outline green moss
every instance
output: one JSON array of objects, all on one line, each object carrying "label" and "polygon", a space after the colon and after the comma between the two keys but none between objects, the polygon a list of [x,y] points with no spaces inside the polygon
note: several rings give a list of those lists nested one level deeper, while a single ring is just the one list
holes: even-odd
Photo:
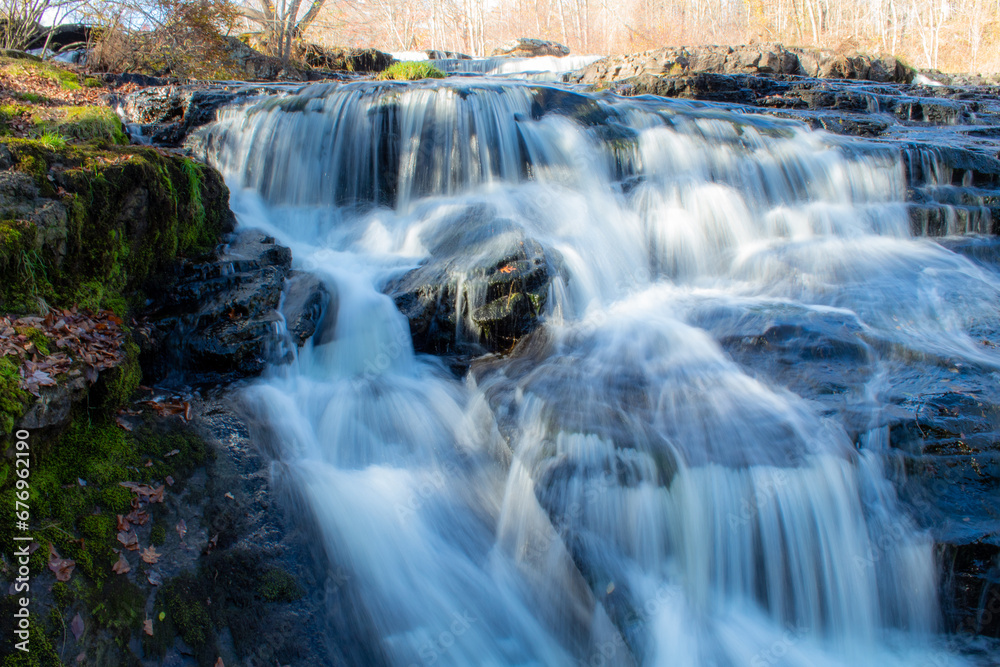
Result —
[{"label": "green moss", "polygon": [[66,147],[67,143],[66,138],[61,135],[54,132],[44,132],[38,139],[41,144],[50,149],[54,150],[58,150]]},{"label": "green moss", "polygon": [[15,99],[33,104],[46,104],[51,102],[50,98],[40,94],[29,92],[21,92],[12,94],[13,98]]},{"label": "green moss", "polygon": [[104,84],[98,79],[91,77],[86,77],[83,83],[83,86],[89,88],[98,88],[103,87]]},{"label": "green moss", "polygon": [[266,573],[261,579],[257,587],[258,594],[267,602],[292,602],[301,598],[305,594],[293,576],[284,570],[276,568]]},{"label": "green moss", "polygon": [[162,546],[166,541],[166,529],[161,525],[157,524],[151,529],[150,536],[150,541],[153,546]]},{"label": "green moss", "polygon": [[29,395],[20,388],[20,376],[17,364],[9,357],[0,357],[0,436],[4,436],[12,432],[17,419],[19,419],[26,409]]},{"label": "green moss", "polygon": [[[190,159],[185,159],[182,165],[182,169],[187,177],[189,193],[191,193],[190,206],[192,216],[195,223],[194,229],[200,228],[204,224],[205,218],[205,208],[201,197],[203,174],[202,166]],[[198,239],[193,239],[188,242],[196,243]]]},{"label": "green moss", "polygon": [[175,636],[180,636],[183,641],[195,650],[200,662],[204,663],[208,660],[214,660],[216,640],[216,633],[209,610],[208,603],[210,595],[202,581],[192,573],[183,573],[163,586],[157,593],[154,609],[154,632],[153,637],[144,638],[144,645],[147,650],[156,655],[162,655]]},{"label": "green moss", "polygon": [[142,373],[139,361],[139,346],[131,340],[127,340],[123,346],[124,357],[121,363],[117,366],[103,374],[98,384],[91,391],[91,404],[96,406],[106,414],[110,415],[120,407],[128,402],[141,383]]},{"label": "green moss", "polygon": [[70,106],[38,109],[32,115],[36,130],[40,132],[57,134],[72,141],[83,142],[100,142],[112,145],[128,145],[129,141],[121,121],[111,108],[100,106]]},{"label": "green moss", "polygon": [[[62,663],[52,642],[46,631],[47,624],[45,620],[37,614],[31,614],[30,619],[29,652],[14,650],[4,657],[0,667],[62,667]],[[13,632],[13,626],[9,632],[4,632],[5,642],[12,642],[14,637]],[[5,617],[12,618],[13,608],[7,608],[3,609]],[[12,607],[12,605],[5,605],[5,607]]]},{"label": "green moss", "polygon": [[21,117],[27,112],[27,108],[14,104],[2,104],[0,107],[0,134],[5,136],[11,134],[9,124],[14,120]]},{"label": "green moss", "polygon": [[427,62],[421,61],[405,61],[394,63],[378,75],[379,80],[398,80],[409,81],[430,78],[445,78],[446,74],[437,68]]},{"label": "green moss", "polygon": [[51,340],[47,337],[43,331],[35,327],[15,327],[15,331],[19,334],[25,335],[41,355],[48,355],[51,353]]},{"label": "green moss", "polygon": [[[110,308],[124,318],[132,305],[143,303],[140,287],[178,255],[197,255],[213,248],[228,217],[220,176],[189,160],[164,155],[149,149],[74,144],[57,153],[36,139],[2,139],[17,162],[17,168],[33,177],[43,196],[58,197],[70,211],[65,244],[57,250],[37,239],[37,231],[29,221],[0,221],[0,309],[10,312],[38,312],[41,302],[55,308],[76,305],[93,308]],[[62,167],[53,173],[49,165],[57,161]]]},{"label": "green moss", "polygon": [[36,76],[57,83],[62,90],[80,90],[79,78],[76,73],[58,66],[50,62],[38,61],[28,59],[0,57],[0,72],[13,77]]},{"label": "green moss", "polygon": [[105,540],[113,536],[116,531],[116,520],[110,512],[106,514],[94,514],[82,517],[78,521],[79,528],[84,537],[94,540]]},{"label": "green moss", "polygon": [[144,618],[146,597],[140,589],[123,576],[117,576],[108,580],[102,587],[91,589],[89,601],[91,612],[98,627],[108,631],[125,645],[133,632],[140,631]]},{"label": "green moss", "polygon": [[51,590],[56,606],[61,609],[65,609],[75,601],[75,594],[68,584],[64,582],[56,582],[52,585]]}]

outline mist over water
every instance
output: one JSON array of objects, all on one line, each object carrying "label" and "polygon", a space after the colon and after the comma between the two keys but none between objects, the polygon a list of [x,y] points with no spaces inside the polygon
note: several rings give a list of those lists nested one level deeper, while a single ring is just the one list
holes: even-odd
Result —
[{"label": "mist over water", "polygon": [[[289,366],[276,366],[246,397],[272,427],[290,478],[314,512],[323,548],[348,583],[334,614],[357,634],[330,640],[368,644],[346,652],[362,664],[412,665],[935,666],[973,664],[944,649],[937,596],[939,578],[931,537],[917,527],[886,476],[886,395],[898,370],[959,363],[996,370],[1000,356],[980,339],[996,335],[1000,276],[927,239],[911,237],[903,159],[894,147],[832,137],[794,122],[734,113],[701,104],[591,96],[535,83],[464,78],[424,84],[359,83],[309,86],[301,94],[229,110],[197,137],[209,161],[226,175],[240,225],[266,229],[293,250],[297,268],[321,276],[337,297],[318,331]],[[544,259],[549,279],[538,301],[542,324],[508,354],[483,356],[458,373],[440,358],[414,352],[409,325],[385,290],[418,267],[456,284],[455,350],[480,355],[486,333],[471,314],[492,298],[475,276],[529,245]]]}]

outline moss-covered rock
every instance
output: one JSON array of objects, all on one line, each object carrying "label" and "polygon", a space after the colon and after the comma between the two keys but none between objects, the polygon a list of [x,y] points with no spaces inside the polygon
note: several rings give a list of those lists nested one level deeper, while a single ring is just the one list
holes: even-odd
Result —
[{"label": "moss-covered rock", "polygon": [[[18,199],[9,188],[0,199],[0,220],[22,214],[0,223],[0,310],[23,313],[38,310],[40,299],[48,306],[66,307],[80,302],[93,309],[110,307],[121,314],[136,300],[144,282],[179,255],[200,254],[212,248],[222,232],[232,228],[232,215],[228,208],[228,192],[218,174],[187,159],[137,147],[75,145],[56,152],[37,139],[5,139],[0,142],[0,154],[7,155],[13,171],[32,177],[35,189]],[[68,212],[64,217],[24,219],[24,205],[40,211],[50,204]]]},{"label": "moss-covered rock", "polygon": [[[10,433],[13,429],[16,419],[22,415],[28,403],[28,394],[19,388],[20,378],[17,367],[11,359],[4,357],[0,357],[0,433]],[[4,474],[0,471],[0,484],[3,483]]]}]

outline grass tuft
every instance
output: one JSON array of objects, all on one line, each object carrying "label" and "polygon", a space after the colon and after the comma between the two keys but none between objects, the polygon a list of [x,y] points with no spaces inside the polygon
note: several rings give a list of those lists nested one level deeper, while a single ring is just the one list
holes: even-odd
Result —
[{"label": "grass tuft", "polygon": [[445,78],[446,74],[429,63],[422,61],[404,61],[395,63],[378,75],[378,79],[383,80],[393,80],[410,81],[431,78]]}]

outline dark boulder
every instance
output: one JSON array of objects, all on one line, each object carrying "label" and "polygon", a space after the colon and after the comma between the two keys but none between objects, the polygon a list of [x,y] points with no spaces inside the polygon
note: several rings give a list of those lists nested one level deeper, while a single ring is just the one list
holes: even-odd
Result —
[{"label": "dark boulder", "polygon": [[[312,274],[293,272],[285,284],[285,297],[282,303],[281,312],[285,320],[288,333],[299,346],[313,336],[326,318],[333,318],[336,314],[336,296],[330,292],[322,281]],[[324,330],[332,330],[332,326],[328,326]]]},{"label": "dark boulder", "polygon": [[84,46],[92,42],[93,38],[100,32],[100,28],[79,24],[64,24],[46,28],[41,28],[27,45],[27,49],[39,49],[47,46],[50,51],[59,51],[68,47],[77,47]]},{"label": "dark boulder", "polygon": [[600,60],[566,77],[572,82],[609,86],[612,82],[626,80],[645,75],[660,77],[688,76],[701,73],[762,75],[769,76],[804,76],[837,79],[855,79],[879,82],[910,83],[916,72],[894,58],[865,55],[845,55],[823,50],[798,48],[788,49],[779,44],[766,45],[671,47],[653,50],[642,53],[611,56]]},{"label": "dark boulder", "polygon": [[[159,378],[175,368],[199,378],[226,379],[255,375],[261,372],[268,362],[282,360],[281,345],[283,341],[280,323],[283,317],[291,324],[290,333],[294,342],[301,344],[313,334],[331,298],[323,283],[293,274],[291,270],[291,251],[257,230],[243,230],[203,261],[185,261],[177,267],[172,280],[165,283],[148,310],[143,331],[145,342],[143,363],[148,375]],[[279,311],[286,279],[292,277],[291,300]]]},{"label": "dark boulder", "polygon": [[471,60],[473,57],[463,53],[444,50],[429,49],[424,52],[430,60],[456,59],[457,60]]},{"label": "dark boulder", "polygon": [[373,48],[362,48],[338,47],[328,48],[315,44],[302,44],[301,49],[301,57],[310,67],[336,71],[359,72],[380,72],[390,66],[394,60],[392,55]]},{"label": "dark boulder", "polygon": [[478,353],[484,350],[505,351],[522,337],[537,327],[544,309],[551,279],[555,272],[555,258],[539,244],[526,236],[514,221],[494,218],[489,210],[473,207],[459,215],[460,219],[446,221],[432,238],[425,240],[434,259],[389,284],[385,290],[409,321],[415,350],[437,354]]},{"label": "dark boulder", "polygon": [[279,87],[243,85],[213,85],[193,84],[160,86],[140,89],[117,100],[115,104],[116,110],[126,123],[132,125],[129,129],[135,139],[162,145],[176,146],[181,144],[191,131],[216,119],[218,111],[224,107],[241,103],[260,95],[280,93]]}]

